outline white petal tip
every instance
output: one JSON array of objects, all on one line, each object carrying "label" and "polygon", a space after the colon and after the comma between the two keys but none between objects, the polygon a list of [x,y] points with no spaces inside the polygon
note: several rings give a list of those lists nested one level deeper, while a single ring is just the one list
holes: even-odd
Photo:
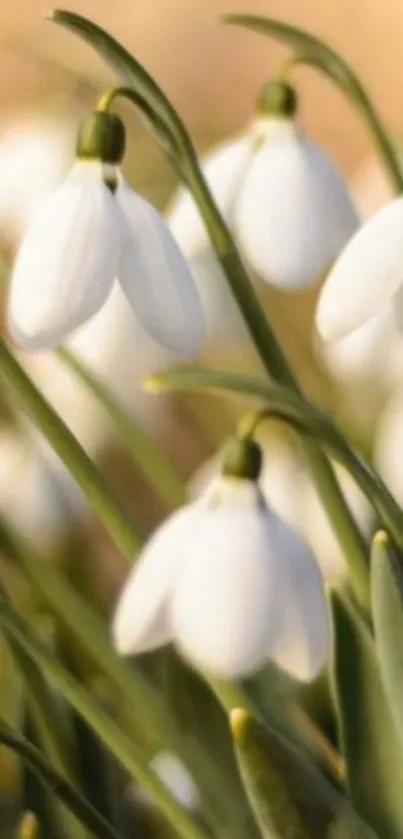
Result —
[{"label": "white petal tip", "polygon": [[127,627],[120,625],[120,623],[115,621],[112,628],[112,640],[114,648],[119,656],[125,656],[134,655],[136,651],[133,647],[130,636],[127,630]]}]

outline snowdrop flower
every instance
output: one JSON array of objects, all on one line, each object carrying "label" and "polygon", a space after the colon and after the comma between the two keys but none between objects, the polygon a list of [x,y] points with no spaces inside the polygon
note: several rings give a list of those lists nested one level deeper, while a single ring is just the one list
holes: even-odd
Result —
[{"label": "snowdrop flower", "polygon": [[364,324],[389,304],[393,305],[398,323],[402,321],[403,279],[403,247],[401,234],[403,222],[403,198],[397,198],[377,212],[353,237],[339,257],[326,280],[320,294],[316,316],[317,329],[323,340],[338,340]]},{"label": "snowdrop flower", "polygon": [[63,185],[44,205],[26,235],[15,264],[8,303],[8,326],[14,341],[23,349],[42,349],[58,344],[97,313],[108,299],[117,278],[129,302],[149,333],[164,345],[181,355],[192,357],[199,351],[203,332],[203,316],[197,292],[188,267],[167,227],[154,207],[129,188],[117,168],[123,156],[125,143],[124,126],[120,119],[112,113],[97,111],[85,121],[79,135],[77,147],[77,161]]},{"label": "snowdrop flower", "polygon": [[[304,468],[303,462],[294,449],[276,434],[268,434],[264,438],[265,465],[260,480],[260,488],[266,501],[276,514],[303,536],[311,548],[327,582],[342,576],[345,572],[345,558],[327,516],[315,486]],[[371,507],[349,474],[340,464],[333,464],[343,492],[357,522],[364,534],[368,530],[371,519]],[[202,466],[193,477],[188,489],[191,498],[196,500],[206,489],[217,473],[218,465],[216,456]]]},{"label": "snowdrop flower", "polygon": [[235,678],[249,675],[271,660],[297,678],[304,680],[312,679],[325,662],[328,636],[326,605],[321,576],[312,553],[303,539],[268,507],[257,484],[262,464],[261,448],[255,443],[235,441],[227,450],[224,457],[222,476],[212,483],[199,499],[176,512],[159,528],[145,548],[137,566],[131,573],[119,599],[113,623],[113,634],[116,647],[121,654],[136,654],[152,650],[172,641],[193,664],[221,678]]},{"label": "snowdrop flower", "polygon": [[[358,227],[358,217],[343,179],[334,165],[321,150],[304,137],[295,123],[296,97],[294,90],[287,83],[275,81],[268,84],[261,95],[260,116],[246,133],[220,146],[204,162],[203,171],[217,204],[234,233],[241,251],[250,266],[264,279],[285,290],[301,288],[313,283],[328,267]],[[180,191],[169,212],[170,227],[187,257],[192,261],[209,247],[208,239],[194,202],[186,192]]]}]

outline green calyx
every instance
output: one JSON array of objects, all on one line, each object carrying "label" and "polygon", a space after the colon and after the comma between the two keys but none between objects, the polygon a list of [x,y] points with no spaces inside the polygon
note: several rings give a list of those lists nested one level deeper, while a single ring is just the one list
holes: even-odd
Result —
[{"label": "green calyx", "polygon": [[222,474],[226,477],[231,477],[249,480],[253,481],[257,481],[261,473],[263,462],[263,454],[261,446],[255,441],[251,439],[244,439],[234,438],[229,441],[223,450],[222,461]]},{"label": "green calyx", "polygon": [[85,160],[92,159],[107,164],[116,165],[120,163],[124,155],[125,149],[125,127],[119,116],[113,113],[98,110],[91,113],[82,123],[79,129],[77,140],[76,152],[78,159]]},{"label": "green calyx", "polygon": [[296,113],[298,105],[298,99],[296,91],[289,83],[283,80],[272,80],[265,84],[260,93],[257,104],[257,108],[259,115],[263,117],[282,118],[293,118]]}]

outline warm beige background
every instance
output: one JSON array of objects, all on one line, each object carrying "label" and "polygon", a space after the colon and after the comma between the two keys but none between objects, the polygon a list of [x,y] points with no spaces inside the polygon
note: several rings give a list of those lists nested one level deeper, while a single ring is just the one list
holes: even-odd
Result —
[{"label": "warm beige background", "polygon": [[[178,107],[198,137],[218,136],[241,127],[250,112],[256,90],[286,52],[261,36],[219,26],[216,22],[220,12],[242,10],[271,14],[302,25],[328,39],[345,54],[365,80],[394,132],[401,132],[403,127],[403,100],[400,69],[403,64],[403,4],[397,0],[269,0],[112,0],[70,0],[69,7],[93,18],[109,29],[129,47],[156,77]],[[112,77],[90,50],[68,34],[41,20],[48,6],[44,0],[4,0],[0,5],[0,114],[9,108],[10,100],[21,110],[52,90],[63,89],[65,76],[53,66],[53,62],[94,81],[97,87]],[[370,145],[361,126],[341,97],[311,71],[299,70],[303,94],[303,118],[316,139],[325,143],[344,167],[350,171],[364,156]]]}]

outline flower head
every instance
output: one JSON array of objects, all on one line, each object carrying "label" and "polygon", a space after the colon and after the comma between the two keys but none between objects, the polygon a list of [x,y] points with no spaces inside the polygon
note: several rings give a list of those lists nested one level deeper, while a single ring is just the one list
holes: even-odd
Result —
[{"label": "flower head", "polygon": [[83,125],[78,142],[78,160],[64,184],[44,205],[28,231],[18,255],[12,278],[8,307],[8,326],[14,341],[24,349],[41,349],[58,344],[97,313],[106,302],[117,278],[130,304],[149,333],[169,349],[181,355],[193,357],[200,347],[203,335],[203,316],[197,292],[190,271],[175,242],[155,208],[129,188],[117,168],[124,152],[124,127],[114,114],[95,112]]},{"label": "flower head", "polygon": [[[259,118],[245,134],[221,146],[208,157],[203,166],[204,174],[220,209],[236,236],[240,249],[250,266],[264,279],[286,290],[303,287],[314,282],[336,257],[358,226],[358,217],[343,179],[335,166],[323,152],[304,137],[295,123],[296,97],[290,85],[276,81],[269,84],[261,98]],[[188,193],[180,192],[169,213],[170,226],[189,260],[196,257],[209,245],[195,206]]]},{"label": "flower head", "polygon": [[327,628],[326,605],[320,573],[308,545],[267,506],[257,484],[262,459],[254,443],[245,444],[251,448],[246,459],[234,460],[233,451],[224,464],[226,474],[213,482],[199,500],[184,507],[173,515],[159,528],[145,548],[120,597],[113,623],[113,633],[117,650],[123,654],[135,654],[148,651],[173,641],[187,658],[197,666],[218,676],[233,678],[248,675],[271,660],[298,678],[311,679],[324,663],[327,647]]},{"label": "flower head", "polygon": [[352,332],[378,313],[390,300],[395,304],[399,321],[402,297],[399,293],[403,285],[403,246],[401,233],[403,222],[403,198],[397,198],[379,211],[356,233],[340,255],[327,278],[320,295],[316,318],[318,331],[324,340],[336,340]]}]

